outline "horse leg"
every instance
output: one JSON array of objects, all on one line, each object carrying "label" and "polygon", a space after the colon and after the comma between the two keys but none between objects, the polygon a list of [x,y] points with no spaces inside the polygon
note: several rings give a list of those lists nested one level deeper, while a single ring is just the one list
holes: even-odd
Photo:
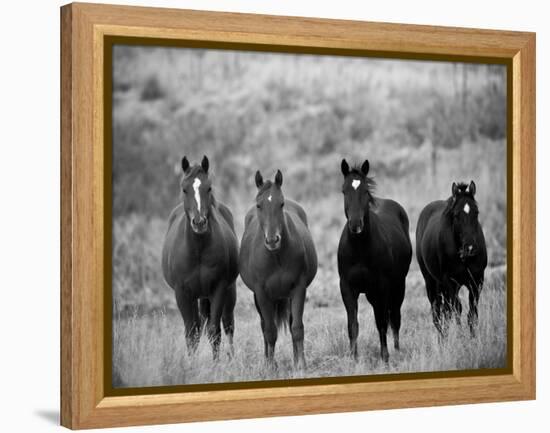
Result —
[{"label": "horse leg", "polygon": [[[444,322],[442,311],[443,311],[443,307],[444,299],[442,293],[435,293],[431,305],[432,320],[436,329],[438,333],[438,338],[440,343],[444,339],[445,335]],[[439,284],[435,283],[436,287]]]},{"label": "horse leg", "polygon": [[221,327],[220,325],[223,308],[226,300],[226,288],[222,286],[217,288],[210,300],[210,313],[207,328],[208,336],[212,346],[214,362],[219,359],[219,348],[221,340]]},{"label": "horse leg", "polygon": [[475,338],[478,321],[478,306],[480,295],[484,280],[483,275],[478,277],[468,285],[469,293],[469,301],[468,322],[471,336]]},{"label": "horse leg", "polygon": [[223,308],[222,317],[222,322],[224,329],[224,331],[227,336],[229,344],[230,350],[230,357],[233,357],[234,353],[233,339],[234,331],[234,309],[236,301],[236,284],[232,283],[227,289],[226,300]]},{"label": "horse leg", "polygon": [[447,334],[450,323],[454,315],[458,325],[460,322],[460,316],[462,309],[459,297],[460,284],[447,275],[444,275],[441,284],[441,293],[443,294],[442,307],[444,321],[443,323],[445,334]]},{"label": "horse leg", "polygon": [[210,311],[210,302],[208,298],[202,298],[198,300],[198,306],[200,322],[199,334],[201,334],[209,319]]},{"label": "horse leg", "polygon": [[[265,322],[262,315],[261,310],[256,296],[254,293],[254,301],[257,311],[260,316],[262,335],[264,335],[265,331]],[[268,350],[267,341],[264,337],[264,355],[267,359],[268,354]]]},{"label": "horse leg", "polygon": [[457,292],[453,297],[452,308],[455,315],[456,322],[459,327],[461,325],[462,305],[459,296],[458,291]]},{"label": "horse leg", "polygon": [[400,309],[401,308],[397,307],[390,310],[390,315],[389,319],[392,330],[394,342],[394,347],[396,350],[400,350],[399,336],[399,332],[401,323],[401,316]]},{"label": "horse leg", "polygon": [[384,277],[379,277],[377,284],[373,284],[366,293],[367,299],[372,306],[374,311],[375,321],[379,335],[380,341],[380,353],[383,360],[386,364],[389,360],[389,355],[387,347],[387,332],[389,321],[389,300],[389,283]]},{"label": "horse leg", "polygon": [[438,333],[438,337],[440,342],[443,337],[442,321],[441,314],[441,309],[442,301],[440,289],[438,282],[431,276],[425,267],[423,261],[419,259],[419,266],[425,281],[426,291],[427,296],[429,300],[431,308],[432,320],[436,329]]},{"label": "horse leg", "polygon": [[438,331],[438,341],[441,345],[445,339],[447,331],[443,314],[443,306],[444,302],[443,295],[439,295],[432,306],[432,318],[437,331]]},{"label": "horse leg", "polygon": [[184,322],[186,342],[189,354],[194,354],[197,348],[200,336],[201,323],[198,311],[197,299],[187,295],[182,287],[175,290],[177,304]]},{"label": "horse leg", "polygon": [[290,325],[293,344],[294,366],[301,369],[305,369],[306,365],[304,353],[304,338],[303,313],[305,300],[306,288],[305,286],[295,288],[291,298],[291,323]]},{"label": "horse leg", "polygon": [[394,343],[394,347],[397,351],[400,349],[399,334],[401,322],[401,314],[400,309],[404,298],[405,288],[405,281],[403,278],[403,282],[398,285],[395,290],[393,297],[391,301],[389,319],[393,335]]},{"label": "horse leg", "polygon": [[349,285],[344,279],[340,279],[340,285],[341,295],[346,309],[348,324],[348,333],[350,344],[350,353],[356,361],[358,358],[358,354],[357,341],[359,329],[357,317],[358,303],[358,293],[353,291]]},{"label": "horse leg", "polygon": [[448,334],[450,322],[453,314],[453,305],[454,303],[453,298],[446,295],[446,296],[443,297],[442,305],[442,309],[443,323],[444,330],[446,336]]},{"label": "horse leg", "polygon": [[378,301],[373,303],[374,314],[375,316],[375,320],[379,335],[381,350],[380,348],[381,357],[386,364],[389,360],[389,353],[387,347],[387,332],[389,317],[389,312],[386,303],[382,299],[384,295],[382,295]]},{"label": "horse leg", "polygon": [[454,297],[454,293],[451,282],[447,276],[443,276],[442,281],[434,282],[435,287],[432,305],[432,313],[434,324],[439,333],[439,341],[440,343],[447,337],[449,328],[449,322],[453,313]]},{"label": "horse leg", "polygon": [[274,354],[277,337],[278,332],[275,319],[275,307],[273,302],[260,292],[256,294],[256,299],[262,321],[262,329],[264,338],[265,356],[269,365],[276,368],[276,363],[274,358]]}]

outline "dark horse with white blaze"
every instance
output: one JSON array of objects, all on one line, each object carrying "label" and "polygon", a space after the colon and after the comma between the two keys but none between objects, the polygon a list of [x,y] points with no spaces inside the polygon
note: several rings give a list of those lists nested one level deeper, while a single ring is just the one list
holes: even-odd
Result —
[{"label": "dark horse with white blaze", "polygon": [[484,279],[484,272],[487,265],[487,251],[483,231],[478,220],[478,207],[475,199],[476,185],[472,180],[469,185],[452,183],[452,194],[449,199],[431,202],[421,211],[416,231],[416,253],[418,262],[425,281],[427,294],[431,305],[433,322],[442,337],[446,334],[448,320],[454,313],[458,322],[462,311],[462,306],[458,295],[461,287],[466,286],[469,291],[469,304],[468,321],[471,333],[474,334],[478,318],[478,303]]},{"label": "dark horse with white blaze", "polygon": [[183,202],[174,209],[169,218],[169,227],[164,240],[162,255],[162,268],[164,277],[169,286],[174,289],[177,303],[184,322],[187,347],[190,352],[194,352],[199,341],[202,327],[205,322],[213,350],[214,359],[218,358],[221,336],[220,321],[223,321],[224,329],[229,341],[231,353],[233,352],[234,317],[233,312],[236,300],[236,287],[235,282],[238,275],[238,243],[235,233],[232,214],[226,206],[215,199],[212,190],[211,182],[208,175],[209,161],[205,155],[200,165],[191,166],[185,156],[182,160],[183,176],[181,182]]},{"label": "dark horse with white blaze", "polygon": [[401,205],[391,199],[374,198],[371,191],[375,182],[367,175],[369,171],[369,163],[366,159],[361,167],[351,168],[344,158],[340,166],[344,179],[342,190],[344,197],[344,205],[347,222],[342,232],[338,249],[338,268],[340,279],[340,288],[348,319],[348,330],[351,354],[358,359],[357,339],[359,330],[357,317],[359,294],[364,293],[373,309],[380,340],[381,356],[385,362],[389,359],[386,334],[389,322],[393,332],[395,349],[399,349],[399,332],[401,321],[400,309],[405,295],[405,280],[411,262],[412,250],[409,234],[409,223],[407,215]]},{"label": "dark horse with white blaze", "polygon": [[248,212],[245,219],[245,227],[241,245],[239,264],[241,276],[245,284],[253,291],[255,304],[260,316],[264,340],[265,357],[270,364],[275,365],[274,353],[278,330],[284,325],[288,325],[291,331],[295,366],[304,368],[305,362],[303,342],[304,338],[303,311],[307,288],[314,278],[317,270],[317,256],[313,241],[309,231],[305,212],[301,206],[283,196],[282,188],[283,178],[282,174],[278,169],[274,182],[264,181],[259,171],[256,173],[255,180],[258,191],[255,205]]}]

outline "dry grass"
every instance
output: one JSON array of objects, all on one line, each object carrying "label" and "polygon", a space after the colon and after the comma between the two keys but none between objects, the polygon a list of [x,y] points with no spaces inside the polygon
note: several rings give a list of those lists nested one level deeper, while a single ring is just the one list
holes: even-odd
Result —
[{"label": "dry grass", "polygon": [[[463,326],[452,325],[448,339],[440,345],[432,320],[420,275],[414,271],[408,278],[408,291],[402,309],[401,351],[395,352],[389,338],[390,361],[387,365],[379,359],[379,344],[371,307],[365,298],[361,296],[359,316],[360,329],[359,342],[360,358],[357,363],[349,357],[345,310],[341,301],[335,276],[324,281],[326,292],[332,295],[320,298],[315,292],[320,283],[310,289],[304,315],[307,369],[298,371],[293,368],[291,340],[289,333],[280,333],[276,348],[277,370],[266,369],[263,353],[263,342],[258,315],[253,306],[252,294],[240,283],[236,311],[235,354],[233,359],[228,358],[226,340],[222,338],[222,355],[219,362],[213,362],[210,345],[204,335],[195,355],[189,356],[185,347],[182,319],[174,308],[165,308],[156,312],[136,313],[127,318],[120,318],[114,322],[113,378],[115,386],[129,387],[199,383],[215,383],[277,379],[345,376],[403,372],[441,371],[504,367],[506,363],[506,295],[502,271],[494,271],[481,295],[479,333],[472,339],[465,323],[466,307],[463,312]],[[466,290],[462,289],[461,294],[463,305],[467,307]]]}]

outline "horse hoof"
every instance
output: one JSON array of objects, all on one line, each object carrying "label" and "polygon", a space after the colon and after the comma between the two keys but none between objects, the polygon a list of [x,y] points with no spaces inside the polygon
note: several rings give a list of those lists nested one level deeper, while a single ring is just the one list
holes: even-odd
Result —
[{"label": "horse hoof", "polygon": [[230,345],[226,347],[226,353],[229,359],[230,360],[232,360],[234,358],[235,354],[235,350],[233,344],[230,344]]},{"label": "horse hoof", "polygon": [[269,370],[274,371],[278,370],[278,365],[276,361],[274,360],[266,360],[266,366]]},{"label": "horse hoof", "polygon": [[358,352],[357,347],[353,347],[355,348],[350,348],[349,353],[348,351],[348,356],[354,360],[354,361],[358,361]]},{"label": "horse hoof", "polygon": [[294,363],[294,367],[295,371],[305,371],[307,367],[307,365],[304,359],[303,359]]}]

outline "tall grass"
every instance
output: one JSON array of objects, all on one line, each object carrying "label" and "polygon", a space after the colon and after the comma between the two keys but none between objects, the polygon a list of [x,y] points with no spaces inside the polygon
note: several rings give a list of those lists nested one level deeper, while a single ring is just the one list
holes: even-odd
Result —
[{"label": "tall grass", "polygon": [[183,323],[179,314],[172,309],[163,309],[153,312],[134,314],[114,321],[113,368],[114,387],[132,387],[200,383],[215,383],[311,377],[328,377],[410,372],[443,371],[506,367],[506,294],[500,272],[493,274],[482,293],[479,308],[480,323],[477,335],[473,339],[466,324],[467,298],[464,288],[460,295],[464,306],[462,325],[451,324],[448,338],[441,343],[433,325],[428,301],[418,272],[413,272],[408,279],[408,290],[402,310],[401,351],[394,351],[389,336],[390,360],[386,365],[379,357],[379,341],[371,307],[363,296],[360,300],[359,317],[359,361],[355,362],[349,355],[346,317],[344,308],[339,298],[337,281],[335,277],[326,280],[325,297],[317,293],[318,285],[311,288],[304,315],[307,366],[305,370],[294,370],[292,362],[292,345],[289,333],[280,333],[276,349],[277,369],[267,368],[263,352],[263,340],[258,315],[254,309],[251,292],[239,283],[239,300],[236,311],[235,356],[230,359],[225,338],[222,337],[222,356],[218,362],[213,361],[211,348],[204,334],[196,353],[190,356],[186,350]]}]

